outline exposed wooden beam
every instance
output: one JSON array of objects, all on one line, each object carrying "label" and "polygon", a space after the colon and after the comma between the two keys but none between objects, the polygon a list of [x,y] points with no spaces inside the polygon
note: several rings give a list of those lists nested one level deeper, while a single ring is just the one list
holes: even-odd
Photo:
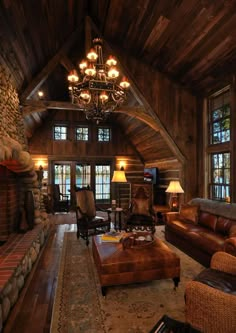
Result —
[{"label": "exposed wooden beam", "polygon": [[64,55],[70,48],[75,42],[78,36],[81,29],[80,25],[71,35],[60,49],[49,61],[46,65],[33,79],[29,84],[22,94],[20,96],[20,101],[23,102],[28,98],[32,96],[35,92],[42,84],[46,80],[49,75],[55,68],[58,64]]},{"label": "exposed wooden beam", "polygon": [[75,68],[75,66],[67,56],[67,55],[64,54],[64,56],[63,54],[60,60],[60,64],[69,72]]},{"label": "exposed wooden beam", "polygon": [[22,106],[23,113],[22,111],[23,116],[29,115],[30,114],[34,112],[42,112],[47,110],[48,109],[57,109],[70,110],[83,111],[78,106],[73,104],[69,102],[48,101],[43,101],[27,100]]}]

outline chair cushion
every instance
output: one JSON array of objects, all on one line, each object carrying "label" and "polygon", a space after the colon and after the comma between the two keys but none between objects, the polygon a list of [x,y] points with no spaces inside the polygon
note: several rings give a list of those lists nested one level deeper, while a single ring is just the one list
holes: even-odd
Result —
[{"label": "chair cushion", "polygon": [[234,295],[236,295],[236,276],[228,273],[217,270],[210,268],[208,268],[204,270],[193,280],[203,283],[211,287],[222,291],[223,292],[228,293]]},{"label": "chair cushion", "polygon": [[132,205],[133,203],[132,210],[132,214],[137,214],[146,215],[150,216],[149,207],[149,199],[138,199],[136,198],[132,200]]},{"label": "chair cushion", "polygon": [[180,219],[191,221],[192,223],[196,224],[198,223],[199,209],[199,205],[196,205],[182,204],[180,208]]}]

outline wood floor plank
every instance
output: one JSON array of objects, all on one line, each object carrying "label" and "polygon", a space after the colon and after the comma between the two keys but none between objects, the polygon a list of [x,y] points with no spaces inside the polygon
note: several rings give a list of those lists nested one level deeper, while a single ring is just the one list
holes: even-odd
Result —
[{"label": "wood floor plank", "polygon": [[53,218],[53,222],[50,234],[42,251],[40,257],[35,264],[33,269],[27,280],[25,285],[21,293],[17,303],[12,310],[6,323],[4,326],[3,333],[49,333],[54,299],[57,281],[58,272],[63,241],[64,234],[65,232],[76,231],[76,225],[70,224],[57,224],[67,220],[70,216],[55,215]]}]

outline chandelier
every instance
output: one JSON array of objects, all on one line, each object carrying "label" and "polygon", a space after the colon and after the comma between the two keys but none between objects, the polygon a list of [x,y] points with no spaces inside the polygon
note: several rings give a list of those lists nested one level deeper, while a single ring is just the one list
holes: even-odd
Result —
[{"label": "chandelier", "polygon": [[117,60],[111,55],[104,63],[102,45],[102,39],[96,37],[93,41],[93,47],[87,55],[87,60],[82,60],[80,64],[79,63],[80,77],[75,69],[70,72],[68,76],[69,86],[69,91],[72,103],[77,105],[84,111],[88,120],[95,120],[97,124],[101,121],[105,120],[109,114],[122,104],[123,104],[127,97],[127,90],[130,85],[128,81],[125,77],[118,83],[119,76],[119,72],[116,68]]}]

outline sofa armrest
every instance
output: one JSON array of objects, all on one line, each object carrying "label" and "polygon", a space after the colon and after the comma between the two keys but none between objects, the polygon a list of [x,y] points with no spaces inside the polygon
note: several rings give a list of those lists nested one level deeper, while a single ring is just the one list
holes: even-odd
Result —
[{"label": "sofa armrest", "polygon": [[174,220],[178,219],[179,215],[179,213],[177,212],[167,212],[166,215],[166,219],[167,223],[168,223]]},{"label": "sofa armrest", "polygon": [[234,256],[236,256],[236,237],[231,237],[227,239],[226,238],[224,245],[224,251]]},{"label": "sofa armrest", "polygon": [[236,257],[228,253],[220,251],[218,251],[212,256],[211,261],[211,265],[210,265],[212,269],[220,270],[221,271],[232,274],[236,274]]}]

